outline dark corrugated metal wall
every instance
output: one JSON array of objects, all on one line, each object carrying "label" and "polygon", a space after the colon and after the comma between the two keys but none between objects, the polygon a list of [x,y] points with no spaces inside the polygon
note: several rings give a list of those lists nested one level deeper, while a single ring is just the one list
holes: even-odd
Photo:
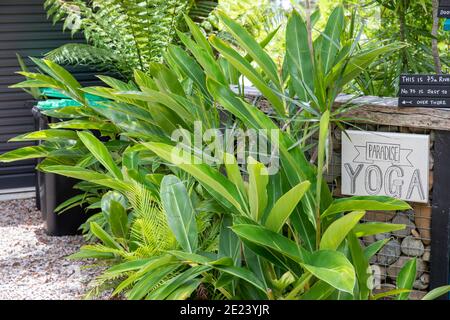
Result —
[{"label": "dark corrugated metal wall", "polygon": [[[34,124],[30,109],[30,104],[26,105],[26,101],[32,99],[28,94],[19,89],[11,89],[7,87],[24,79],[14,73],[20,69],[16,57],[16,51],[23,57],[33,56],[37,57],[67,42],[81,42],[80,37],[72,40],[69,32],[62,33],[61,25],[53,26],[51,22],[46,19],[46,15],[43,5],[44,0],[0,0],[0,154],[27,144],[21,143],[6,143],[7,140],[22,133],[34,130]],[[0,189],[17,188],[25,187],[34,185],[35,173],[34,168],[36,164],[32,160],[5,164],[0,164]],[[73,74],[87,85],[94,80],[93,74],[81,69]]]}]

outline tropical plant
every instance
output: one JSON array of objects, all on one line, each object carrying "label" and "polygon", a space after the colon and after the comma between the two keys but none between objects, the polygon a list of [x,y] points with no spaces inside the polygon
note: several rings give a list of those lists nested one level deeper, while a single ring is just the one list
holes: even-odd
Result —
[{"label": "tropical plant", "polygon": [[72,35],[78,32],[82,32],[88,43],[87,44],[75,43],[66,44],[48,53],[45,57],[60,64],[85,65],[91,65],[97,69],[116,72],[127,78],[131,76],[134,69],[146,72],[151,62],[160,62],[163,53],[169,44],[175,42],[176,30],[185,28],[182,13],[188,13],[196,22],[202,22],[218,3],[213,0],[168,0],[164,1],[112,0],[92,0],[88,1],[76,0],[69,1],[55,0],[46,0],[45,5],[48,16],[52,17],[53,23],[63,21],[63,28],[71,30]]},{"label": "tropical plant", "polygon": [[[96,118],[109,129],[107,135],[127,146],[117,154],[91,134],[83,131],[67,133],[72,142],[61,149],[85,148],[84,160],[70,165],[47,162],[40,165],[41,170],[80,179],[89,184],[103,187],[92,206],[103,211],[90,221],[91,232],[102,243],[83,248],[75,257],[104,258],[112,265],[99,279],[99,286],[113,286],[116,294],[122,292],[130,299],[183,299],[194,297],[241,299],[377,299],[390,296],[406,299],[415,273],[414,260],[405,266],[397,282],[398,288],[383,295],[376,295],[372,292],[368,261],[388,240],[379,241],[366,248],[361,247],[358,238],[401,229],[405,226],[380,223],[359,223],[367,210],[406,210],[410,206],[402,201],[386,197],[356,197],[333,199],[323,177],[326,170],[330,123],[346,121],[341,115],[345,108],[333,109],[334,100],[342,89],[383,54],[397,50],[402,47],[395,43],[375,48],[360,46],[358,37],[349,41],[342,7],[337,7],[331,15],[323,32],[313,40],[309,23],[298,13],[293,11],[286,28],[287,51],[283,68],[279,69],[263,48],[244,28],[221,12],[220,19],[244,53],[235,50],[229,43],[213,35],[207,40],[198,27],[187,19],[191,37],[179,31],[178,36],[190,54],[178,46],[170,45],[165,56],[167,65],[152,63],[148,75],[137,70],[132,84],[105,77],[101,78],[109,87],[82,88],[63,69],[49,61],[36,61],[45,74],[22,73],[29,79],[17,87],[52,87],[73,98],[79,104],[72,108],[74,117]],[[196,120],[206,128],[217,129],[230,126],[260,131],[271,147],[279,150],[280,168],[275,174],[267,175],[269,169],[259,159],[261,155],[251,153],[246,167],[238,165],[233,153],[212,153],[214,159],[226,159],[225,163],[195,161],[204,154],[188,143],[195,135]],[[237,75],[246,76],[274,108],[265,112],[246,101],[244,86],[234,90],[230,86]],[[20,149],[1,156],[0,161],[48,155]],[[315,133],[318,141],[312,157],[305,150],[305,140]],[[61,122],[61,127],[86,131],[86,121],[81,128],[76,119]],[[22,139],[60,135],[57,127],[41,133],[32,133]],[[110,100],[99,104],[85,99],[85,93],[98,95]],[[426,297],[431,298],[444,293],[449,288],[442,288]],[[183,141],[170,139],[175,128]],[[155,237],[165,240],[155,243]]]}]

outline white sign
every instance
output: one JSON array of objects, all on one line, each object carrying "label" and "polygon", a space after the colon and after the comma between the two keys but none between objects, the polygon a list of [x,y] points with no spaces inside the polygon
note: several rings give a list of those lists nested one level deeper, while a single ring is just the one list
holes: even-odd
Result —
[{"label": "white sign", "polygon": [[428,202],[429,154],[429,135],[360,131],[346,130],[347,135],[342,133],[342,195],[385,195],[412,202],[419,202],[424,203]]}]

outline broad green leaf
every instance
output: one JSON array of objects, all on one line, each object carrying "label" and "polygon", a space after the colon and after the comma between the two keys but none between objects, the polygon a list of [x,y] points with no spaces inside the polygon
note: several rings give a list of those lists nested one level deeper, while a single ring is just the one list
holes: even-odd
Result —
[{"label": "broad green leaf", "polygon": [[178,35],[180,39],[193,55],[198,63],[201,65],[204,71],[208,76],[225,85],[228,85],[225,77],[220,66],[213,56],[209,55],[204,49],[183,33],[179,32],[178,31]]},{"label": "broad green leaf", "polygon": [[253,84],[267,99],[280,116],[284,116],[286,113],[283,103],[279,95],[277,95],[274,91],[259,73],[253,68],[251,64],[234,49],[216,36],[211,36],[210,41],[212,44],[226,59],[229,62],[242,74],[253,83]]},{"label": "broad green leaf", "polygon": [[80,139],[86,147],[103,166],[117,179],[122,180],[123,176],[121,171],[115,162],[105,145],[95,137],[92,133],[88,132],[77,132]]},{"label": "broad green leaf", "polygon": [[354,229],[353,229],[355,234],[358,238],[361,237],[372,235],[380,234],[405,229],[405,225],[401,224],[382,223],[374,222],[369,222],[367,223],[363,223],[356,225]]},{"label": "broad green leaf", "polygon": [[269,214],[265,223],[265,226],[272,231],[279,232],[289,217],[304,195],[311,185],[309,181],[306,181],[299,184],[287,192],[276,201]]},{"label": "broad green leaf", "polygon": [[193,264],[192,263],[205,265],[209,265],[215,260],[213,260],[208,257],[199,254],[186,252],[184,251],[171,250],[171,251],[167,252],[185,263]]},{"label": "broad green leaf", "polygon": [[242,198],[247,199],[247,192],[245,186],[244,181],[240,172],[240,169],[236,159],[233,154],[225,153],[224,156],[225,167],[228,179],[233,183],[235,184],[242,196]]},{"label": "broad green leaf", "polygon": [[162,284],[154,291],[148,295],[147,299],[152,300],[163,300],[167,298],[173,292],[187,282],[197,277],[203,273],[208,271],[212,268],[209,266],[195,266],[188,269],[182,273],[167,281]]},{"label": "broad green leaf", "polygon": [[[140,268],[130,275],[130,276],[120,283],[117,286],[111,295],[115,295],[121,292],[143,277],[149,274],[155,273],[155,279],[156,275],[155,271],[162,269],[164,269],[168,266],[173,265],[175,269],[180,266],[176,264],[173,264],[174,260],[173,256],[167,255],[162,255],[153,257],[146,263]],[[145,290],[141,290],[144,294],[148,292]],[[150,280],[154,278],[150,278]]]},{"label": "broad green leaf", "polygon": [[232,223],[232,219],[230,215],[225,215],[222,220],[221,225],[219,236],[219,246],[218,253],[219,257],[230,257],[234,261],[234,265],[240,265],[241,257],[241,244],[240,240],[237,236],[231,229]]},{"label": "broad green leaf", "polygon": [[10,162],[29,159],[40,158],[48,156],[50,150],[49,149],[44,147],[45,146],[28,146],[30,147],[25,147],[17,149],[4,153],[0,156],[0,162]]},{"label": "broad green leaf", "polygon": [[351,260],[356,272],[358,284],[355,288],[353,296],[355,300],[367,300],[369,296],[370,292],[369,284],[370,280],[369,265],[369,259],[365,255],[362,247],[360,243],[357,238],[351,230],[347,236],[347,240],[348,246],[351,256]]},{"label": "broad green leaf", "polygon": [[232,35],[237,41],[241,47],[245,49],[246,51],[261,68],[264,72],[274,84],[276,87],[280,88],[280,83],[277,68],[274,62],[258,43],[249,33],[248,31],[230,18],[222,12],[219,12],[219,16],[226,28]]},{"label": "broad green leaf", "polygon": [[111,132],[117,132],[116,126],[111,123],[105,122],[104,121],[84,120],[74,119],[76,120],[71,120],[53,123],[49,124],[49,127],[53,129],[66,129],[89,130],[97,130]]},{"label": "broad green leaf", "polygon": [[109,222],[111,229],[111,231],[116,237],[125,239],[128,233],[128,226],[127,228],[128,221],[128,217],[125,209],[119,202],[112,200],[110,204]]},{"label": "broad green leaf", "polygon": [[212,56],[214,56],[213,51],[207,40],[205,35],[203,34],[201,30],[197,25],[197,24],[192,21],[187,15],[183,15],[186,22],[193,37],[198,45],[199,45],[207,52]]},{"label": "broad green leaf", "polygon": [[348,260],[343,253],[329,250],[321,250],[309,254],[307,260],[301,265],[316,277],[326,282],[335,288],[339,290],[353,294],[353,289],[356,282],[356,277],[354,267]]},{"label": "broad green leaf", "polygon": [[75,89],[77,89],[81,88],[81,86],[79,82],[72,76],[70,72],[69,72],[65,69],[52,61],[44,59],[42,61],[45,63],[52,72],[50,75],[68,86],[75,93]]},{"label": "broad green leaf", "polygon": [[119,249],[120,250],[122,249],[118,243],[105,231],[95,222],[91,222],[90,225],[90,231],[100,240],[107,246],[111,248]]},{"label": "broad green leaf", "polygon": [[197,288],[202,282],[202,280],[200,279],[195,279],[188,281],[179,287],[169,295],[166,299],[169,300],[184,300],[188,299]]},{"label": "broad green leaf", "polygon": [[12,142],[24,141],[45,140],[78,140],[77,133],[72,130],[70,130],[46,129],[48,130],[42,130],[24,134],[13,138],[8,141]]},{"label": "broad green leaf", "polygon": [[380,299],[392,296],[396,296],[400,294],[408,294],[412,291],[411,290],[403,289],[395,289],[389,291],[380,293],[373,296],[373,300],[380,300]]},{"label": "broad green leaf", "polygon": [[162,143],[151,142],[142,144],[151,150],[164,160],[177,165],[181,169],[187,172],[193,176],[203,185],[207,188],[214,191],[217,195],[221,197],[236,208],[237,211],[245,215],[246,213],[243,209],[242,201],[236,186],[227,179],[221,174],[208,165],[204,164],[196,164],[193,158],[188,158],[184,155],[180,155],[180,150],[175,147]]},{"label": "broad green leaf", "polygon": [[135,284],[134,284],[132,288],[126,295],[129,300],[139,300],[143,298],[148,294],[162,281],[180,266],[174,265],[165,265],[158,268],[147,273]]},{"label": "broad green leaf", "polygon": [[198,245],[198,238],[195,211],[193,207],[188,193],[183,183],[175,175],[167,175],[162,180],[160,193],[162,205],[166,213],[168,224],[175,236],[182,249],[191,253],[196,252]]},{"label": "broad green leaf", "polygon": [[247,282],[264,293],[267,293],[267,290],[263,282],[255,276],[255,274],[248,269],[240,267],[232,266],[214,266],[217,270],[221,271],[234,277],[236,277]]},{"label": "broad green leaf", "polygon": [[209,96],[206,86],[206,77],[202,69],[198,63],[181,48],[173,45],[169,45],[167,53],[180,70],[185,76],[189,77],[202,92],[205,96]]},{"label": "broad green leaf", "polygon": [[383,239],[375,242],[368,246],[364,249],[364,255],[368,261],[392,239],[388,238],[387,239]]},{"label": "broad green leaf", "polygon": [[304,262],[305,258],[304,255],[308,253],[301,247],[291,240],[279,234],[261,226],[255,225],[251,225],[242,224],[238,225],[234,225],[232,229],[239,237],[257,245],[268,248],[275,251],[280,253],[294,260],[299,263]]},{"label": "broad green leaf", "polygon": [[309,86],[311,90],[314,82],[314,77],[312,55],[308,43],[308,35],[306,23],[300,15],[299,13],[294,10],[289,19],[286,29],[286,58],[288,70],[291,77],[291,81],[293,82],[295,92],[301,101],[307,101],[308,94],[305,85]]},{"label": "broad green leaf", "polygon": [[321,36],[321,47],[320,49],[321,61],[323,65],[323,71],[326,75],[333,65],[337,54],[340,49],[340,42],[341,34],[344,28],[344,8],[340,5],[334,9],[329,18],[327,24],[323,33]]},{"label": "broad green leaf", "polygon": [[308,290],[300,297],[300,300],[326,300],[336,289],[325,281],[321,281],[319,280]]},{"label": "broad green leaf", "polygon": [[126,272],[128,272],[138,270],[142,268],[156,258],[154,257],[150,258],[142,259],[137,260],[129,261],[114,265],[106,270],[105,273],[111,276],[116,275],[120,275]]},{"label": "broad green leaf", "polygon": [[332,204],[322,213],[322,218],[328,216],[338,213],[343,213],[353,211],[358,211],[362,210],[366,211],[371,210],[375,211],[392,210],[397,210],[402,211],[411,209],[410,205],[403,201],[394,198],[383,196],[358,196],[354,197],[338,199],[334,200]]},{"label": "broad green leaf", "polygon": [[248,163],[247,168],[249,176],[249,188],[248,195],[251,215],[255,221],[260,221],[261,217],[263,213],[266,208],[268,199],[267,192],[267,186],[269,179],[267,170],[265,166],[251,157],[248,157]]},{"label": "broad green leaf", "polygon": [[[93,246],[91,245],[86,245],[81,247],[79,251],[67,257],[67,259],[75,260],[90,259],[113,259],[117,256],[120,251],[121,250],[106,247],[102,245]],[[100,251],[99,246],[103,247]],[[111,249],[109,250],[104,250],[104,248]]]},{"label": "broad green leaf", "polygon": [[433,300],[438,298],[446,294],[450,291],[450,285],[446,286],[444,286],[436,288],[426,294],[422,299],[423,300]]},{"label": "broad green leaf", "polygon": [[112,178],[105,174],[79,167],[59,165],[45,166],[42,165],[38,168],[45,172],[54,173],[70,177],[81,180],[92,181],[107,179]]},{"label": "broad green leaf", "polygon": [[330,86],[337,82],[341,88],[354,79],[370,66],[379,56],[388,54],[399,50],[402,46],[397,43],[394,43],[383,46],[381,46],[369,49],[359,53],[353,56],[348,59],[344,59],[333,67],[330,72],[327,76],[325,82],[326,86]]},{"label": "broad green leaf", "polygon": [[356,211],[347,214],[333,222],[325,231],[322,236],[320,244],[320,249],[323,250],[327,249],[330,250],[336,250],[344,239],[346,238],[348,233],[356,226],[365,214],[365,211]]},{"label": "broad green leaf", "polygon": [[[173,93],[180,96],[185,96],[184,90],[181,84],[178,79],[177,75],[170,69],[166,66],[160,63],[151,62],[150,67],[150,72],[154,79],[156,84],[160,90],[160,91]],[[123,91],[134,91],[133,90],[120,90]]]},{"label": "broad green leaf", "polygon": [[[400,271],[397,278],[397,289],[401,289],[412,290],[416,275],[417,270],[416,269],[416,259],[414,258],[405,263],[404,265]],[[407,300],[409,296],[409,293],[402,293],[397,296],[397,300]]]}]

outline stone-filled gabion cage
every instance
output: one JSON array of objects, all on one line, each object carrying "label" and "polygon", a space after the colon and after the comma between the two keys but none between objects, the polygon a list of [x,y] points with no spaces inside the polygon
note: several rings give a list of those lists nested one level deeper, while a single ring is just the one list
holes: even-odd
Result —
[{"label": "stone-filled gabion cage", "polygon": [[[388,222],[407,225],[405,229],[381,235],[365,237],[360,240],[365,247],[379,240],[389,238],[390,240],[380,252],[370,260],[374,280],[375,292],[379,293],[394,289],[399,272],[405,263],[412,258],[417,258],[417,273],[410,299],[421,299],[430,289],[449,284],[449,264],[450,234],[449,230],[450,214],[450,111],[441,109],[413,108],[398,108],[398,98],[363,97],[357,98],[347,95],[340,95],[336,101],[336,106],[347,104],[358,105],[358,108],[352,108],[344,116],[355,120],[344,126],[348,129],[380,132],[391,132],[417,134],[428,134],[430,138],[429,163],[429,202],[425,204],[410,203],[412,210],[400,212],[390,211],[368,211],[365,216],[365,221],[376,222]],[[341,130],[336,126],[331,129],[331,139],[327,180],[332,188],[335,197],[344,197],[341,193]],[[271,107],[254,88],[246,88],[246,99],[266,112],[271,114]]]}]

